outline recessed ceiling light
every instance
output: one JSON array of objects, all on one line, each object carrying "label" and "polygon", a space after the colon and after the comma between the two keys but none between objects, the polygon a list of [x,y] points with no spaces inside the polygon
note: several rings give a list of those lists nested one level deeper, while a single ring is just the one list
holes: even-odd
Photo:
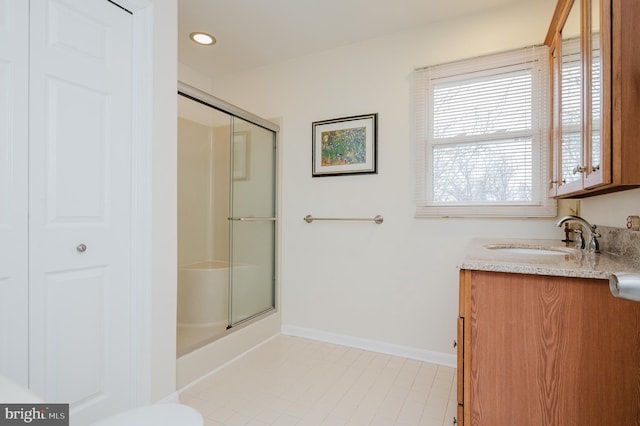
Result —
[{"label": "recessed ceiling light", "polygon": [[189,36],[193,41],[199,44],[204,45],[212,45],[216,43],[216,39],[211,35],[203,32],[192,32]]}]

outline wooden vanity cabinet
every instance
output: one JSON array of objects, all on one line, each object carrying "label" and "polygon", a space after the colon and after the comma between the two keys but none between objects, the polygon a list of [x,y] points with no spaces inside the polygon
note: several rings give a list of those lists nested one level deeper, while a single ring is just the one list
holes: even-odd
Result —
[{"label": "wooden vanity cabinet", "polygon": [[640,24],[640,0],[559,0],[545,40],[550,49],[552,101],[551,105],[550,154],[548,196],[559,198],[572,197],[579,198],[632,188],[640,186],[640,77]]},{"label": "wooden vanity cabinet", "polygon": [[640,303],[613,298],[607,280],[460,270],[460,308],[458,346],[458,423],[467,426],[565,426],[640,425]]}]

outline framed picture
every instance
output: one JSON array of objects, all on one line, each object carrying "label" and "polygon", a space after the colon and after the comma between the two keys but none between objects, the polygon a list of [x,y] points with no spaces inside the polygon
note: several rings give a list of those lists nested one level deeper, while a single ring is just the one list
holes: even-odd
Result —
[{"label": "framed picture", "polygon": [[377,114],[372,114],[321,121],[312,123],[312,176],[315,177],[348,174],[377,174]]}]

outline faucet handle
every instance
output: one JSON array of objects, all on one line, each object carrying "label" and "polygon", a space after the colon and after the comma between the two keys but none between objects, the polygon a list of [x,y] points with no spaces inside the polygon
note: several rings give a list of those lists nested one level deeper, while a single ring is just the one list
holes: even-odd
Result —
[{"label": "faucet handle", "polygon": [[600,253],[599,243],[597,239],[597,237],[601,237],[601,235],[593,230],[592,231],[592,232],[589,243],[589,250],[587,251],[594,253]]},{"label": "faucet handle", "polygon": [[580,249],[584,249],[585,247],[585,243],[582,235],[583,231],[579,229],[575,229],[573,230],[575,237],[575,247]]}]

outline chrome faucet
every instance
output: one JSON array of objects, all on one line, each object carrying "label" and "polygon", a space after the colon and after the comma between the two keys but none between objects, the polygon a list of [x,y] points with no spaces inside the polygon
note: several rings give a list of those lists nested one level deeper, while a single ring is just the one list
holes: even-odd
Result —
[{"label": "chrome faucet", "polygon": [[[580,224],[584,227],[586,231],[590,233],[590,237],[588,247],[588,252],[596,253],[600,253],[599,244],[597,238],[602,236],[596,230],[596,225],[592,225],[584,219],[578,216],[570,215],[562,218],[555,224],[559,227],[562,227],[564,223],[569,222],[576,222]],[[584,239],[580,238],[576,238],[576,247],[583,249],[585,249]],[[578,234],[582,234],[581,230]]]}]

